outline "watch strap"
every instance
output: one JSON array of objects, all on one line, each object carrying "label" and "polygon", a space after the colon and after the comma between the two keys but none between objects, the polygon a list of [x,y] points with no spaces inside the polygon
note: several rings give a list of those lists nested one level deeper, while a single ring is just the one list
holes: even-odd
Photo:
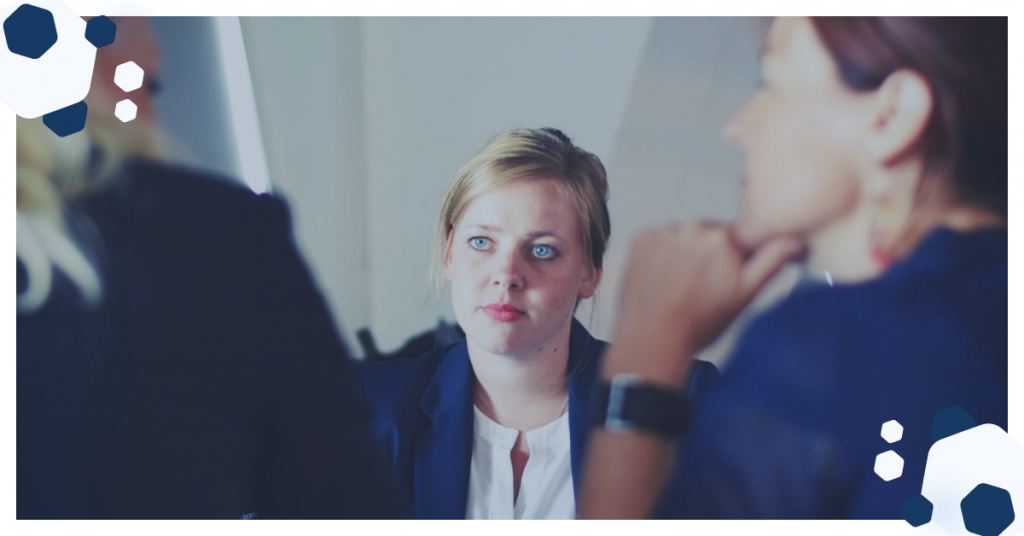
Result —
[{"label": "watch strap", "polygon": [[594,391],[591,407],[591,424],[612,431],[641,431],[655,434],[669,439],[678,437],[684,434],[692,420],[693,410],[692,404],[683,392],[679,392],[642,382],[636,375],[622,374],[616,376],[609,382],[605,382]]}]

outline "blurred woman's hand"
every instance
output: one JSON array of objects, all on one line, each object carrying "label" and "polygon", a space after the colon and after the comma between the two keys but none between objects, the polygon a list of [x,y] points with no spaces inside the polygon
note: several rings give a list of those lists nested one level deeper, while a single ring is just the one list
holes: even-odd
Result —
[{"label": "blurred woman's hand", "polygon": [[693,355],[716,339],[754,297],[759,289],[788,261],[801,252],[802,246],[796,239],[774,238],[747,255],[735,240],[731,226],[695,220],[685,224],[673,224],[644,231],[635,238],[620,296],[619,315],[615,335],[615,345],[625,351],[609,353],[605,369],[606,378],[624,372],[640,373],[646,381],[664,383],[678,387],[684,379]]}]

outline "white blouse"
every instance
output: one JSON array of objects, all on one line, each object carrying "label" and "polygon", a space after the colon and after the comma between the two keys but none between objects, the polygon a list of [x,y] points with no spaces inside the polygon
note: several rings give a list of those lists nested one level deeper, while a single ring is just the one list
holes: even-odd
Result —
[{"label": "white blouse", "polygon": [[466,515],[466,519],[576,519],[576,512],[572,476],[568,412],[549,424],[525,433],[525,439],[531,451],[521,479],[518,500],[514,495],[513,475],[511,453],[519,432],[496,423],[474,406],[474,439]]}]

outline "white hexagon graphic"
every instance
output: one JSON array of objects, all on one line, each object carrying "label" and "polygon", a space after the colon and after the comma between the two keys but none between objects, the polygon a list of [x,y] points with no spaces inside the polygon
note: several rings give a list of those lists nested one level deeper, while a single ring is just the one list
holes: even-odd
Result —
[{"label": "white hexagon graphic", "polygon": [[1018,497],[1024,497],[1024,446],[995,424],[982,424],[934,443],[929,451],[921,492],[934,506],[931,524],[936,526],[950,536],[976,536],[966,530],[960,505],[965,496],[979,484],[984,483],[1007,490],[1011,495],[1016,512],[1015,521],[999,536],[1011,536],[1024,532],[1024,521]]},{"label": "white hexagon graphic", "polygon": [[[31,0],[32,5],[49,10],[53,15],[58,37],[57,41],[40,59],[32,59],[10,52],[6,44],[6,37],[1,23],[0,25],[0,100],[23,118],[32,119],[74,104],[83,100],[89,92],[93,71],[96,49],[85,37],[86,22],[58,0]],[[14,2],[0,8],[0,22],[5,19],[24,2]]]},{"label": "white hexagon graphic", "polygon": [[890,450],[878,455],[876,459],[874,470],[884,481],[890,481],[900,477],[902,473],[904,465],[904,460],[895,452]]},{"label": "white hexagon graphic", "polygon": [[129,61],[118,66],[115,71],[114,81],[117,86],[126,92],[130,92],[139,89],[143,84],[144,71],[134,61]]},{"label": "white hexagon graphic", "polygon": [[883,424],[881,431],[881,435],[888,443],[892,443],[902,440],[903,428],[896,420],[892,420]]},{"label": "white hexagon graphic", "polygon": [[115,109],[115,116],[123,122],[127,122],[135,119],[137,114],[137,106],[128,98],[117,103]]}]

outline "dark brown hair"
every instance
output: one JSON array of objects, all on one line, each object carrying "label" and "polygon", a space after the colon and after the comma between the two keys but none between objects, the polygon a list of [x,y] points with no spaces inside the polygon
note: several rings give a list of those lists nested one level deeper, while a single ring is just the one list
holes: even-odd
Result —
[{"label": "dark brown hair", "polygon": [[854,90],[868,91],[878,88],[892,72],[907,68],[921,74],[930,84],[934,101],[933,114],[919,144],[926,167],[926,176],[946,181],[958,201],[995,212],[1005,217],[1007,213],[1008,149],[1008,23],[1006,17],[817,17],[811,19],[822,42],[837,64],[844,83]]}]

